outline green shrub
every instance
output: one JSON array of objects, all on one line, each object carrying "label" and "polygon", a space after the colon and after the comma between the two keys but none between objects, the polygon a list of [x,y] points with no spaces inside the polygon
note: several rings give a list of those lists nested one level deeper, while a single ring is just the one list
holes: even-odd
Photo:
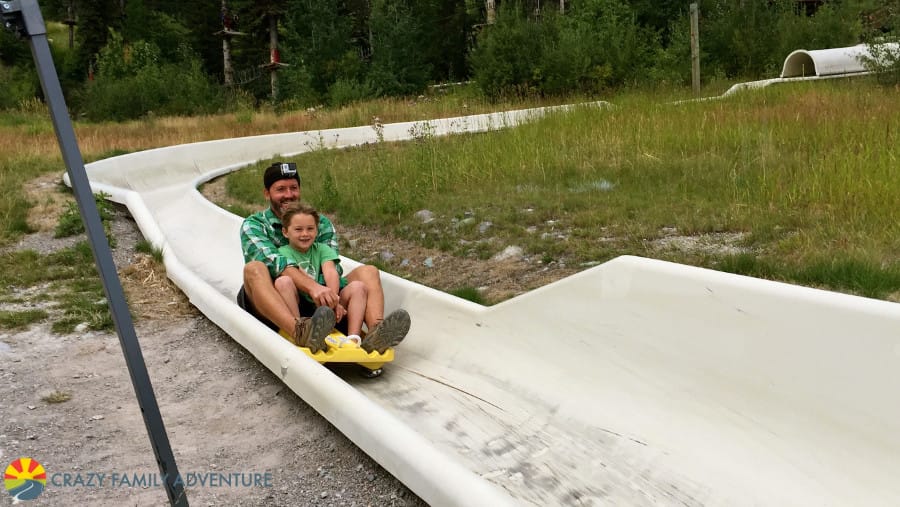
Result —
[{"label": "green shrub", "polygon": [[0,63],[0,83],[3,83],[3,89],[0,95],[0,110],[5,110],[16,109],[22,104],[36,97],[40,86],[32,65],[11,66],[7,66]]},{"label": "green shrub", "polygon": [[426,52],[421,49],[421,42],[426,39],[426,29],[414,14],[414,7],[409,6],[404,2],[373,2],[370,20],[370,28],[373,34],[373,45],[376,49],[372,55],[368,79],[373,89],[384,95],[395,95],[416,94],[424,89],[431,75],[432,66],[426,59]]},{"label": "green shrub", "polygon": [[338,107],[360,101],[364,99],[373,97],[375,92],[370,83],[361,83],[357,81],[345,79],[340,79],[329,87],[328,94],[328,101],[331,106]]},{"label": "green shrub", "polygon": [[[54,237],[59,238],[68,237],[85,232],[84,223],[81,216],[79,207],[76,202],[72,201],[67,204],[67,208],[61,215],[58,223],[56,227]],[[114,217],[115,211],[114,205],[108,199],[110,195],[100,192],[94,196],[97,210],[107,232],[107,237],[110,237],[108,223]]]},{"label": "green shrub", "polygon": [[48,318],[48,313],[43,310],[36,309],[34,310],[12,311],[0,311],[0,328],[5,329],[23,329],[33,323],[39,322]]},{"label": "green shrub", "polygon": [[470,287],[462,287],[457,289],[451,290],[450,293],[455,296],[478,304],[485,305],[486,301],[482,295],[476,288]]},{"label": "green shrub", "polygon": [[700,32],[701,60],[705,75],[719,72],[730,77],[768,77],[780,75],[781,67],[786,56],[792,51],[798,49],[812,50],[858,44],[861,34],[861,26],[858,20],[858,2],[827,2],[818,9],[815,15],[809,16],[797,7],[797,2],[793,0],[784,0],[733,2],[721,2],[717,0],[703,0],[700,7],[701,21]]},{"label": "green shrub", "polygon": [[518,10],[504,5],[499,10],[496,23],[483,28],[477,39],[477,44],[470,54],[470,62],[474,79],[484,93],[491,98],[496,98],[503,94],[512,92],[519,93],[533,88],[539,61],[542,52],[543,40],[542,25],[530,21]]},{"label": "green shrub", "polygon": [[484,28],[470,57],[474,78],[486,95],[494,98],[512,93],[520,95],[533,93],[558,95],[575,92],[592,94],[609,87],[643,79],[660,49],[658,37],[655,33],[638,25],[628,5],[618,0],[589,0],[577,4],[564,16],[551,9],[544,10],[540,19],[530,19],[516,6],[501,8],[496,24]]},{"label": "green shrub", "polygon": [[883,298],[890,293],[900,289],[900,268],[896,265],[886,265],[866,260],[853,258],[845,258],[814,261],[798,270],[791,278],[804,285],[825,286],[873,298]]},{"label": "green shrub", "polygon": [[163,254],[162,249],[154,245],[146,239],[140,239],[135,246],[135,251],[149,255],[159,264],[163,264]]},{"label": "green shrub", "polygon": [[334,175],[332,171],[327,171],[324,175],[323,187],[322,189],[321,196],[324,201],[325,205],[319,207],[324,211],[333,211],[339,209],[341,204],[341,197]]},{"label": "green shrub", "polygon": [[882,85],[887,86],[897,86],[900,82],[900,50],[881,43],[889,41],[897,42],[898,36],[885,37],[876,38],[874,42],[867,44],[871,57],[865,58],[863,63],[868,70],[874,73],[876,81]]},{"label": "green shrub", "polygon": [[26,233],[33,232],[27,221],[28,212],[31,206],[23,189],[28,181],[42,174],[59,170],[59,161],[35,156],[19,156],[0,162],[0,193],[3,197],[0,201],[0,246]]},{"label": "green shrub", "polygon": [[88,84],[80,96],[81,108],[88,119],[96,121],[107,120],[120,121],[142,117],[149,114],[162,115],[186,115],[210,113],[222,108],[225,103],[223,91],[203,72],[199,60],[186,49],[182,50],[181,59],[174,63],[161,63],[158,47],[142,40],[126,46],[116,33],[112,31],[109,41],[99,55],[97,78]]},{"label": "green shrub", "polygon": [[870,68],[876,72],[876,80],[883,85],[896,86],[900,81],[900,51],[879,46],[874,48],[872,52],[876,63],[870,64]]}]

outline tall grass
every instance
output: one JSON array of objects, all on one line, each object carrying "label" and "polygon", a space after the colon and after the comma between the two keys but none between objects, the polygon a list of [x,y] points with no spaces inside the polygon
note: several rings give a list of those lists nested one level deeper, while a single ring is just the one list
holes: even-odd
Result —
[{"label": "tall grass", "polygon": [[[320,150],[297,158],[304,171],[304,194],[320,208],[338,210],[342,221],[385,226],[401,236],[463,255],[489,256],[510,244],[520,245],[535,258],[574,264],[597,262],[622,254],[644,255],[715,268],[722,264],[741,273],[742,262],[732,262],[733,249],[665,248],[663,240],[669,236],[700,237],[714,233],[729,233],[739,251],[751,253],[758,262],[745,266],[747,274],[763,273],[770,277],[883,297],[899,290],[900,212],[900,98],[866,81],[785,85],[727,99],[667,106],[645,96],[627,96],[613,109],[582,108],[511,130],[436,138],[426,134],[409,143],[381,143],[341,152]],[[441,218],[424,226],[414,218],[414,212],[425,207]],[[251,185],[258,195],[258,173],[233,186]],[[487,234],[475,225],[485,222],[493,223]],[[474,223],[463,219],[467,212],[475,217]]]},{"label": "tall grass", "polygon": [[[239,112],[216,115],[188,117],[149,117],[141,120],[113,123],[75,122],[75,130],[83,158],[88,162],[120,154],[158,147],[216,139],[239,137],[281,132],[300,131],[373,124],[376,118],[385,123],[462,115],[558,103],[560,99],[544,99],[537,97],[524,102],[491,103],[480,97],[469,87],[464,86],[445,92],[438,92],[412,99],[385,99],[350,105],[331,110],[321,109],[281,112],[262,110],[248,116]],[[65,172],[57,142],[46,108],[29,101],[16,110],[3,111],[0,115],[0,144],[6,148],[0,152],[0,247],[29,231],[24,219],[30,205],[23,196],[23,185],[35,177],[52,171]],[[259,190],[254,188],[254,195],[261,197]]]},{"label": "tall grass", "polygon": [[[609,109],[581,108],[511,130],[439,138],[420,128],[416,142],[378,144],[345,151],[318,151],[297,157],[304,179],[304,196],[321,208],[338,213],[341,222],[383,226],[384,231],[457,254],[485,258],[511,244],[522,246],[534,261],[586,265],[624,254],[635,254],[875,296],[896,298],[900,290],[897,256],[900,246],[900,184],[898,180],[900,97],[865,80],[783,86],[737,95],[725,100],[669,105],[669,98],[684,98],[680,91],[641,92],[607,98],[617,106]],[[322,109],[281,113],[259,111],[246,118],[233,114],[185,118],[154,118],[116,124],[76,123],[76,132],[86,160],[150,148],[204,140],[271,133],[416,120],[550,104],[544,101],[490,104],[464,88],[445,95],[354,104],[337,110]],[[0,246],[27,232],[22,185],[41,173],[64,170],[48,119],[33,112],[19,112],[0,123],[0,141],[9,148],[0,154]],[[230,177],[227,191],[250,209],[261,207],[260,172],[266,161]],[[717,237],[722,234],[723,249],[679,247],[666,239]],[[413,215],[425,207],[439,218],[423,225]]]}]

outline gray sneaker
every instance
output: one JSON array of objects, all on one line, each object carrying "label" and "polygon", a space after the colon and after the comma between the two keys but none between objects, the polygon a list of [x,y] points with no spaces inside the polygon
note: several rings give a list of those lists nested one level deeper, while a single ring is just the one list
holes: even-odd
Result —
[{"label": "gray sneaker", "polygon": [[411,319],[408,313],[402,309],[398,309],[390,314],[372,330],[368,333],[361,343],[361,347],[367,352],[377,351],[379,353],[384,353],[387,349],[397,345],[406,337],[411,325]]},{"label": "gray sneaker", "polygon": [[332,330],[335,324],[335,315],[332,309],[326,306],[319,306],[311,317],[300,317],[296,322],[294,333],[295,344],[299,346],[309,348],[310,352],[314,354],[326,347],[325,339]]}]

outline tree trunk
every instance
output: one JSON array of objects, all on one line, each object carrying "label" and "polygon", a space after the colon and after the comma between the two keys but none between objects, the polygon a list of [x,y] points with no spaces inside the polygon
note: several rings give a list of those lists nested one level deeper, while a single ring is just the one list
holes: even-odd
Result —
[{"label": "tree trunk", "polygon": [[224,83],[226,87],[232,87],[234,83],[234,74],[231,57],[230,41],[230,37],[229,33],[230,29],[228,20],[229,16],[226,3],[226,0],[222,0],[221,5],[221,13],[223,25],[223,41],[222,45],[223,51],[223,61]]},{"label": "tree trunk", "polygon": [[70,0],[67,9],[67,17],[66,21],[68,25],[68,45],[69,49],[73,49],[74,47],[75,16],[74,11],[74,1]]},{"label": "tree trunk", "polygon": [[486,24],[494,24],[496,17],[496,11],[495,0],[485,0],[486,14]]},{"label": "tree trunk", "polygon": [[269,16],[270,54],[270,69],[271,91],[271,99],[274,105],[278,99],[278,80],[277,76],[278,64],[280,61],[280,57],[278,51],[278,41],[277,20],[277,16],[270,13]]}]

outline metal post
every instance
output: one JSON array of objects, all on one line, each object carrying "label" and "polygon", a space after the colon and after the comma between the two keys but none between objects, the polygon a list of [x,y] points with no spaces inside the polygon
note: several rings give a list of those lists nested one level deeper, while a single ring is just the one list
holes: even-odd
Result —
[{"label": "metal post", "polygon": [[690,13],[691,31],[690,35],[691,53],[692,85],[694,96],[700,96],[700,60],[699,37],[699,11],[697,3],[690,3]]},{"label": "metal post", "polygon": [[91,246],[136,395],[161,475],[163,479],[171,506],[189,506],[169,442],[122,288],[85,170],[83,161],[69,116],[47,41],[46,28],[36,0],[0,0],[0,9],[5,27],[16,32],[21,37],[27,37],[63,157]]}]

